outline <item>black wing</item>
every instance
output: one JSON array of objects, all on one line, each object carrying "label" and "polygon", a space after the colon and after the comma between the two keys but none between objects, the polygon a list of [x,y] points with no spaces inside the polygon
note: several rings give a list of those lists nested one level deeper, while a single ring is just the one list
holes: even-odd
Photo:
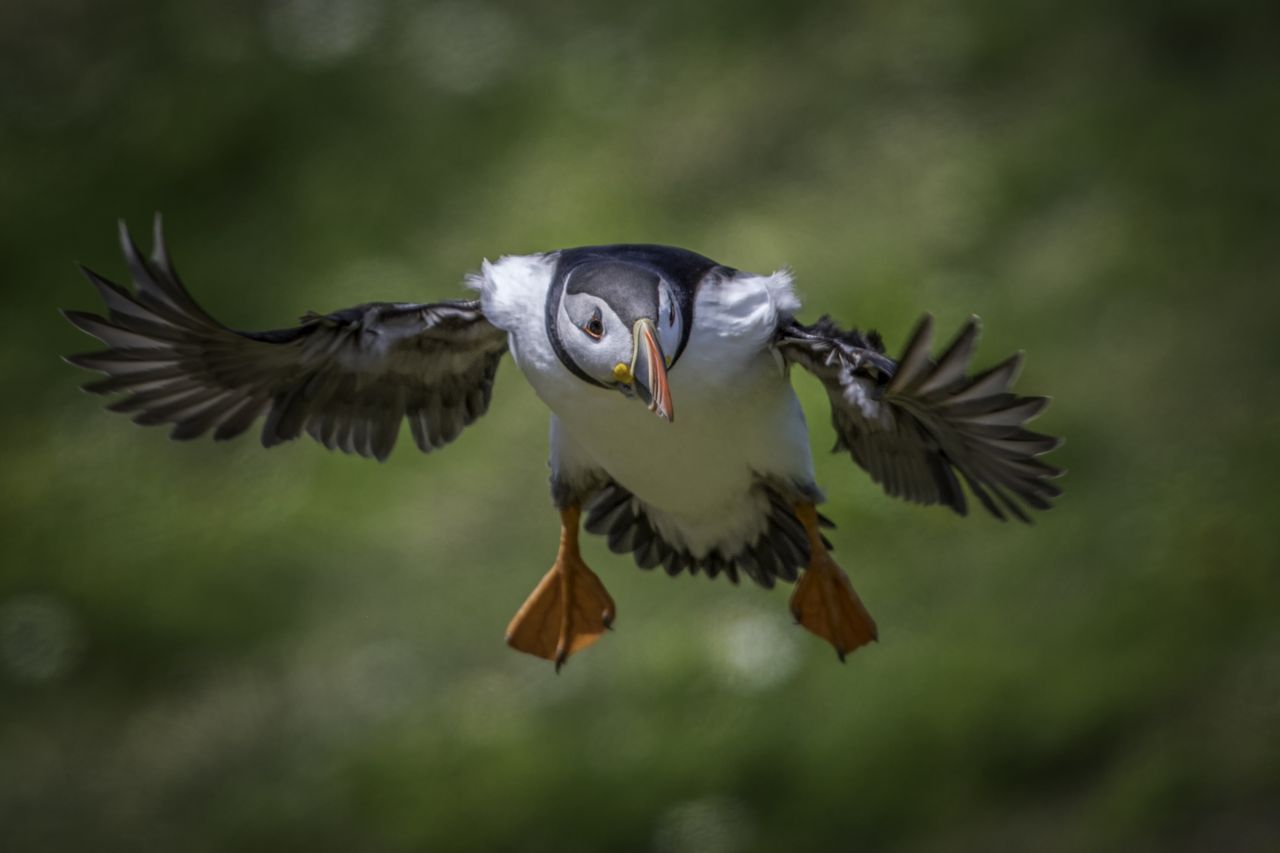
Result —
[{"label": "black wing", "polygon": [[447,444],[487,409],[499,360],[507,348],[507,335],[486,321],[476,301],[458,301],[429,304],[371,303],[326,315],[308,314],[297,327],[258,333],[235,332],[210,316],[187,293],[167,256],[160,219],[156,217],[153,257],[144,260],[121,223],[121,243],[136,290],[131,293],[85,267],[83,271],[107,304],[107,317],[65,310],[67,320],[110,347],[102,352],[68,357],[70,363],[108,375],[83,387],[92,393],[124,393],[108,410],[134,414],[133,421],[146,425],[173,423],[172,438],[192,439],[211,431],[217,441],[244,433],[260,414],[268,414],[260,437],[265,447],[297,438],[304,430],[327,447],[384,460],[395,444],[402,420],[408,419],[416,444],[424,453]]},{"label": "black wing", "polygon": [[810,327],[791,320],[780,329],[774,342],[788,362],[801,365],[822,380],[830,399],[837,451],[845,450],[891,495],[922,504],[942,503],[964,516],[968,507],[959,480],[963,479],[985,508],[1003,521],[1006,511],[1024,521],[1030,521],[1022,506],[1045,510],[1062,491],[1051,481],[1063,471],[1037,458],[1059,446],[1062,440],[1028,430],[1024,425],[1045,409],[1047,397],[1018,397],[1010,391],[1022,359],[1021,353],[976,376],[966,376],[978,336],[979,320],[971,318],[936,362],[930,356],[933,321],[927,314],[916,328],[899,362],[886,357],[878,335],[841,330],[826,316]]}]

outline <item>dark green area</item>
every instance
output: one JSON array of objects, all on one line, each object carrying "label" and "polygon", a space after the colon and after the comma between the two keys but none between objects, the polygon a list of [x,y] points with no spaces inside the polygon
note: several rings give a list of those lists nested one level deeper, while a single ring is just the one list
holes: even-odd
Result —
[{"label": "dark green area", "polygon": [[[1280,850],[1280,536],[1276,532],[1280,263],[1280,15],[1266,2],[495,3],[314,0],[204,4],[20,0],[0,7],[0,252],[5,274],[0,551],[0,846],[7,851],[66,850]],[[985,318],[984,364],[1026,348],[1021,390],[1057,397],[1038,427],[1069,437],[1053,460],[1071,469],[1060,506],[1028,528],[901,504],[881,495],[845,457],[819,456],[839,555],[880,623],[883,641],[839,666],[830,650],[789,623],[786,592],[644,573],[593,541],[587,554],[620,605],[617,631],[557,675],[502,645],[505,622],[552,561],[558,527],[546,495],[546,412],[509,363],[501,369],[492,412],[443,453],[424,458],[406,441],[385,466],[298,444],[265,453],[252,438],[180,445],[104,412],[58,355],[93,349],[54,309],[95,305],[73,259],[122,279],[113,225],[123,215],[142,233],[158,208],[189,286],[214,314],[241,328],[277,328],[301,313],[376,299],[449,299],[481,258],[596,242],[674,242],[747,270],[793,265],[811,318],[822,312],[881,330],[894,350],[923,309],[953,329],[971,312]],[[820,388],[799,378],[818,449],[831,442]]]}]

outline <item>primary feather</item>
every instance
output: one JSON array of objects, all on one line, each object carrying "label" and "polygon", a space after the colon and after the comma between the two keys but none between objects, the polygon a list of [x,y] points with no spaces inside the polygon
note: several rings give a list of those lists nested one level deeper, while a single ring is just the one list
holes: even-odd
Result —
[{"label": "primary feather", "polygon": [[845,450],[888,494],[921,504],[944,504],[963,516],[968,511],[961,478],[986,509],[1002,521],[1009,514],[1029,522],[1024,507],[1045,510],[1061,490],[1051,481],[1063,471],[1037,458],[1061,445],[1060,439],[1031,431],[1024,426],[1048,405],[1048,397],[1018,397],[1010,391],[1022,358],[1018,354],[973,378],[966,375],[975,351],[980,326],[976,317],[969,320],[938,359],[929,356],[934,322],[927,314],[918,324],[897,362],[885,356],[879,339],[843,330],[827,317],[810,327],[792,320],[779,330],[777,345],[788,360],[809,370],[823,383],[831,403],[833,425],[837,434],[836,450]]},{"label": "primary feather", "polygon": [[384,460],[394,447],[402,422],[407,420],[416,445],[425,452],[445,445],[487,410],[499,360],[507,348],[507,335],[487,322],[476,300],[433,303],[370,303],[327,314],[307,314],[297,327],[261,332],[237,332],[214,319],[187,293],[167,255],[160,218],[156,217],[153,256],[145,260],[121,224],[121,243],[135,288],[131,293],[87,268],[83,270],[109,309],[106,317],[78,311],[63,312],[68,320],[109,347],[106,351],[68,357],[70,363],[107,374],[107,378],[85,385],[88,392],[126,395],[108,408],[134,414],[134,421],[143,425],[172,424],[174,439],[192,439],[212,431],[216,441],[240,435],[265,413],[261,441],[268,448],[306,433],[329,448]]}]

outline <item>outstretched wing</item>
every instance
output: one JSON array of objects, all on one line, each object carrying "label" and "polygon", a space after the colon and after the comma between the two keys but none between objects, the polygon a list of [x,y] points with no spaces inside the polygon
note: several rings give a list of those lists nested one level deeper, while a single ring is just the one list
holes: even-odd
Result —
[{"label": "outstretched wing", "polygon": [[487,410],[499,360],[507,348],[507,335],[486,320],[477,301],[456,301],[431,304],[371,303],[325,315],[307,314],[298,327],[257,333],[236,332],[211,317],[190,297],[170,262],[157,216],[152,257],[144,260],[121,223],[121,244],[136,289],[132,293],[84,267],[83,271],[107,304],[107,317],[76,311],[62,312],[72,323],[108,346],[103,352],[67,357],[70,363],[108,375],[83,387],[93,393],[126,395],[107,408],[131,414],[139,425],[174,424],[173,439],[192,439],[211,431],[217,441],[244,433],[260,414],[267,413],[260,440],[268,447],[297,438],[304,430],[327,447],[384,460],[394,447],[402,420],[408,420],[416,444],[424,453],[445,445]]},{"label": "outstretched wing", "polygon": [[966,497],[959,482],[962,478],[985,508],[1003,521],[1006,511],[1024,521],[1030,521],[1022,506],[1045,510],[1062,491],[1051,481],[1063,471],[1037,458],[1061,445],[1060,439],[1028,430],[1024,425],[1045,409],[1047,397],[1019,397],[1010,391],[1021,362],[1021,353],[976,376],[966,376],[980,330],[977,318],[971,318],[936,362],[930,356],[933,322],[927,314],[919,323],[898,362],[886,357],[878,335],[842,330],[826,316],[810,327],[791,320],[779,329],[774,343],[788,361],[800,365],[821,379],[830,399],[837,451],[845,450],[891,495],[922,504],[942,503],[963,516],[967,513]]}]

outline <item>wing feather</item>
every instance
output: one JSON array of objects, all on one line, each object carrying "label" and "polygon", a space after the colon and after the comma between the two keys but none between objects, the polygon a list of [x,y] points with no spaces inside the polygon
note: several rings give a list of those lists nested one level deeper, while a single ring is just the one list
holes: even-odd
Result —
[{"label": "wing feather", "polygon": [[297,438],[305,431],[324,446],[383,460],[394,448],[402,421],[407,419],[416,444],[425,453],[445,445],[487,410],[499,361],[507,346],[506,334],[489,323],[475,300],[428,304],[372,303],[324,315],[307,314],[297,327],[261,332],[238,332],[218,322],[195,302],[176,275],[157,216],[151,257],[145,259],[122,223],[119,240],[135,289],[130,292],[88,268],[81,269],[104,302],[107,316],[78,311],[63,311],[69,322],[109,346],[106,351],[69,356],[67,362],[107,375],[84,388],[97,394],[124,394],[107,409],[130,414],[143,425],[173,424],[172,437],[184,441],[212,432],[215,440],[231,439],[245,431],[265,412],[261,441],[267,447]]},{"label": "wing feather", "polygon": [[987,511],[1002,520],[1010,516],[1029,522],[1025,507],[1044,511],[1062,491],[1053,481],[1063,471],[1039,458],[1060,446],[1061,439],[1026,429],[1026,424],[1046,409],[1048,397],[1019,397],[1011,389],[1022,362],[1021,352],[985,371],[968,377],[979,333],[979,319],[971,317],[935,362],[930,355],[934,321],[927,314],[917,325],[897,362],[886,357],[876,335],[843,330],[826,316],[810,327],[789,319],[779,330],[774,343],[789,363],[798,364],[816,375],[828,391],[837,438],[835,449],[846,451],[888,494],[921,504],[943,504],[963,516],[969,508],[961,480]]}]

